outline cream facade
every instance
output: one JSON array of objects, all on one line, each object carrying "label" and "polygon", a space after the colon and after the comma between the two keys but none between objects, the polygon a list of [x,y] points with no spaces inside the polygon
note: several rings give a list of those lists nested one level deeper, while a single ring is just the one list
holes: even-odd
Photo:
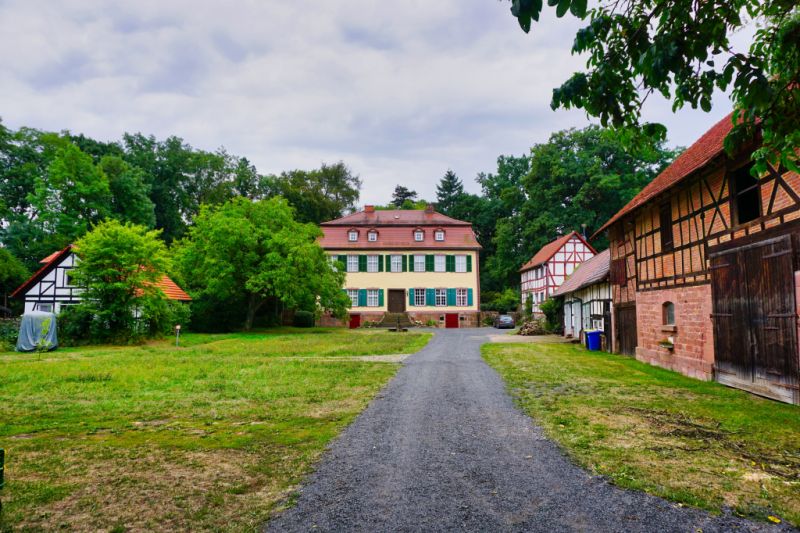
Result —
[{"label": "cream facade", "polygon": [[367,322],[385,322],[390,325],[401,314],[424,324],[434,323],[447,327],[478,326],[480,296],[478,260],[480,248],[470,224],[437,213],[431,209],[419,210],[376,211],[368,206],[365,210],[322,225],[324,235],[320,242],[335,266],[347,272],[343,289],[351,299],[350,326],[357,327]]}]

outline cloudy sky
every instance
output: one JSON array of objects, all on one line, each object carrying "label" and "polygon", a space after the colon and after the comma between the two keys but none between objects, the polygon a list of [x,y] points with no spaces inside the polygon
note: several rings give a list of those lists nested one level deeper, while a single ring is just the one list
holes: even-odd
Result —
[{"label": "cloudy sky", "polygon": [[[521,154],[556,130],[588,124],[582,112],[550,111],[550,91],[583,65],[583,59],[569,55],[577,20],[549,15],[527,36],[519,29],[506,0],[404,0],[400,2],[353,0],[125,1],[75,1],[0,0],[0,117],[9,128],[28,126],[50,130],[66,129],[103,140],[118,140],[125,131],[179,136],[195,147],[211,150],[223,145],[230,153],[249,157],[262,174],[344,160],[363,180],[362,203],[385,203],[398,182],[432,199],[437,181],[449,167],[456,171],[470,190],[478,190],[473,178],[479,171],[492,171],[498,154]],[[667,124],[672,144],[687,145],[729,110],[726,96],[718,95],[713,113],[684,110],[673,116],[666,101],[649,101],[646,118]]]}]

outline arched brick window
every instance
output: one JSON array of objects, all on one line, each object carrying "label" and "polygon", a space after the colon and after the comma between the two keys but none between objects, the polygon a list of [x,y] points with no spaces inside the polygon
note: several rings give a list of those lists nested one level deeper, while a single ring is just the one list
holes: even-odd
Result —
[{"label": "arched brick window", "polygon": [[675,325],[675,310],[673,302],[666,302],[662,304],[662,325]]}]

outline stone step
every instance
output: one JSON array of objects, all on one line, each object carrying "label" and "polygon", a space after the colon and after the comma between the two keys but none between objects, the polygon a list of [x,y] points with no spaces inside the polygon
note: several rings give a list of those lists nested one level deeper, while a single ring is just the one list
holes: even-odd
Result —
[{"label": "stone step", "polygon": [[385,314],[382,320],[379,324],[380,327],[396,327],[398,324],[398,319],[401,328],[413,327],[413,324],[406,313],[385,313]]}]

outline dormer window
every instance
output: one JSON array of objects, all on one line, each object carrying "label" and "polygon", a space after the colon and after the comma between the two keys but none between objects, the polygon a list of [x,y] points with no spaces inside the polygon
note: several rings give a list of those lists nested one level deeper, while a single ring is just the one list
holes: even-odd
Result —
[{"label": "dormer window", "polygon": [[417,242],[422,242],[424,239],[424,231],[419,229],[414,231],[414,240]]},{"label": "dormer window", "polygon": [[357,241],[358,239],[358,231],[356,230],[350,230],[348,233],[348,241],[353,242]]},{"label": "dormer window", "polygon": [[445,234],[444,230],[440,229],[436,230],[434,235],[435,239],[435,241],[440,241],[440,242],[445,240]]},{"label": "dormer window", "polygon": [[368,241],[371,242],[377,242],[378,232],[373,230],[368,232]]}]

